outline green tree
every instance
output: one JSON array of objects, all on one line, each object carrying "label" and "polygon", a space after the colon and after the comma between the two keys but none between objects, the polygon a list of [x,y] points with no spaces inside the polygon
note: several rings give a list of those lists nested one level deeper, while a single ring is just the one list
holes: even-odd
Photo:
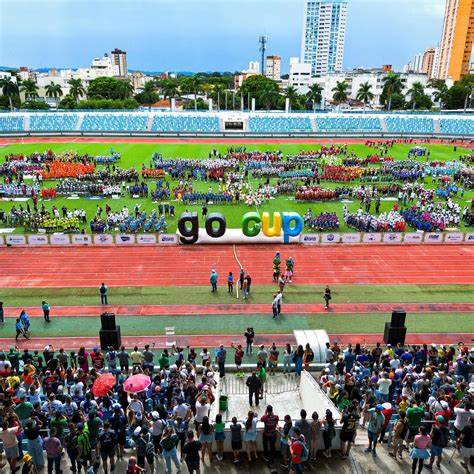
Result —
[{"label": "green tree", "polygon": [[470,74],[465,76],[455,83],[449,90],[447,100],[447,108],[452,110],[453,109],[461,109],[470,105],[469,102],[470,98],[474,91],[474,75]]},{"label": "green tree", "polygon": [[70,80],[69,78],[68,84],[70,87],[69,91],[69,95],[77,102],[77,100],[81,97],[85,96],[86,94],[85,88],[83,86],[81,79],[75,79],[71,78]]},{"label": "green tree", "polygon": [[23,81],[20,88],[20,92],[23,92],[25,96],[25,100],[28,101],[29,99],[32,100],[36,99],[38,96],[38,87],[35,81],[34,81],[30,79]]},{"label": "green tree", "polygon": [[28,100],[22,104],[21,108],[25,109],[36,110],[46,110],[50,108],[48,104],[44,101]]},{"label": "green tree", "polygon": [[259,105],[267,110],[275,109],[277,107],[280,97],[279,93],[272,84],[267,83],[260,89],[256,98],[256,103],[261,104]]},{"label": "green tree", "polygon": [[307,98],[312,102],[313,107],[313,111],[315,110],[315,106],[317,103],[320,107],[322,101],[322,97],[323,87],[319,84],[317,83],[313,83],[309,88],[309,90],[307,94]]},{"label": "green tree", "polygon": [[444,80],[435,79],[435,80],[430,81],[429,85],[434,89],[433,96],[434,100],[440,104],[440,109],[442,109],[447,102],[448,98],[449,89]]},{"label": "green tree", "polygon": [[404,87],[399,74],[396,74],[390,71],[382,80],[384,85],[381,100],[382,105],[386,105],[387,110],[391,111],[392,105],[393,94],[401,94]]},{"label": "green tree", "polygon": [[226,92],[226,88],[224,84],[220,81],[216,81],[213,85],[213,88],[211,94],[212,99],[214,100],[216,104],[217,110],[221,110],[221,102],[223,101],[225,92]]},{"label": "green tree", "polygon": [[338,105],[347,102],[348,96],[347,90],[349,86],[349,84],[345,81],[337,81],[336,86],[332,89],[333,95],[333,99]]},{"label": "green tree", "polygon": [[133,91],[133,85],[127,80],[123,80],[110,77],[100,77],[91,81],[87,90],[87,94],[90,99],[125,99],[129,97]]},{"label": "green tree", "polygon": [[409,103],[413,110],[417,109],[417,104],[419,104],[423,101],[423,97],[425,96],[423,83],[422,85],[421,82],[414,82],[411,88],[406,93],[410,95],[410,99]]},{"label": "green tree", "polygon": [[[255,98],[256,102],[256,109],[269,109],[273,108],[277,105],[280,94],[278,84],[273,80],[262,75],[253,75],[245,79],[239,89],[239,92],[242,97],[249,102],[249,98]],[[250,103],[248,103],[248,107],[250,108]]]},{"label": "green tree", "polygon": [[58,99],[63,96],[63,92],[61,87],[60,84],[56,84],[52,82],[46,86],[45,91],[47,97],[56,99],[56,107],[58,104]]},{"label": "green tree", "polygon": [[10,78],[7,77],[0,79],[0,87],[4,96],[8,98],[9,105],[11,110],[13,110],[14,97],[15,98],[19,96],[19,91],[18,84]]},{"label": "green tree", "polygon": [[356,99],[363,102],[364,104],[364,110],[365,110],[367,103],[368,103],[373,100],[374,96],[375,95],[371,92],[372,86],[367,82],[360,84],[359,88],[357,92]]},{"label": "green tree", "polygon": [[77,108],[77,101],[71,94],[67,94],[59,103],[57,107],[61,109],[73,109]]},{"label": "green tree", "polygon": [[178,82],[173,79],[168,78],[160,80],[156,83],[163,96],[166,101],[167,97],[170,101],[171,106],[171,99],[177,96],[179,91],[178,86]]}]

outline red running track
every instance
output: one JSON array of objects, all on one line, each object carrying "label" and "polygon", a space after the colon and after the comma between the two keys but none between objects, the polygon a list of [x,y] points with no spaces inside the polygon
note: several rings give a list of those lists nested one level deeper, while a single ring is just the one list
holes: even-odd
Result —
[{"label": "red running track", "polygon": [[[113,247],[0,248],[0,287],[22,288],[27,287],[96,287],[103,281],[112,286],[208,285],[210,268],[217,268],[222,286],[228,271],[238,272],[238,265],[235,260],[232,245],[194,245],[190,246],[162,247],[155,246]],[[474,284],[474,246],[464,245],[420,245],[406,246],[370,245],[356,246],[320,246],[312,247],[273,245],[243,245],[235,247],[238,258],[245,270],[251,274],[253,284],[267,284],[271,282],[272,260],[276,251],[281,251],[283,259],[290,256],[295,258],[295,284]]]},{"label": "red running track", "polygon": [[[53,337],[34,337],[29,340],[18,340],[19,349],[41,350],[47,345],[52,343],[56,349],[63,347],[69,350],[76,350],[83,346],[90,349],[99,345],[99,337]],[[222,344],[229,347],[232,342],[243,343],[242,334],[226,335],[211,334],[213,335],[176,335],[171,341],[182,347],[203,347],[214,348]],[[406,336],[406,344],[441,344],[445,345],[456,344],[461,341],[469,345],[473,343],[473,333],[413,333]],[[359,342],[363,345],[374,345],[378,342],[382,342],[383,334],[329,334],[330,342],[337,342],[342,345],[350,343]],[[161,335],[151,335],[147,336],[122,336],[122,343],[127,348],[131,348],[137,345],[142,348],[147,343],[158,348],[165,348],[171,339]],[[274,342],[280,347],[288,343],[295,345],[296,341],[293,334],[257,334],[255,341],[255,346],[262,344],[269,346]],[[0,338],[0,350],[6,350],[15,343],[13,338]]]}]

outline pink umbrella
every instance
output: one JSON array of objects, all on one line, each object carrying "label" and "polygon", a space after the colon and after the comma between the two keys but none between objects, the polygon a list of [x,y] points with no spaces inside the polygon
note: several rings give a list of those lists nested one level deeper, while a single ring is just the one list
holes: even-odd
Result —
[{"label": "pink umbrella", "polygon": [[151,383],[151,380],[149,376],[142,374],[137,374],[128,378],[124,383],[123,387],[125,392],[132,393],[138,393],[143,391],[147,389]]}]

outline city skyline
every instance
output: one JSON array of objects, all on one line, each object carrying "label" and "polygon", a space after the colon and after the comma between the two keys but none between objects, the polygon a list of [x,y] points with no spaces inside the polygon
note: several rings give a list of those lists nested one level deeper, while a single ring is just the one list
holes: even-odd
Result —
[{"label": "city skyline", "polygon": [[[28,66],[33,68],[48,67],[79,67],[89,64],[91,57],[98,57],[116,47],[128,52],[129,69],[148,70],[233,71],[245,68],[249,60],[258,59],[258,34],[270,36],[267,53],[282,56],[282,73],[288,73],[288,57],[299,56],[304,8],[304,0],[295,0],[290,3],[280,0],[229,0],[224,7],[214,0],[185,0],[177,6],[170,1],[142,0],[131,5],[121,0],[62,2],[55,0],[0,0],[0,65],[13,67]],[[398,69],[419,51],[438,43],[442,26],[445,0],[422,0],[414,6],[407,0],[349,0],[344,69],[360,66],[374,67],[391,62]],[[77,37],[81,38],[81,48],[77,48]],[[23,28],[15,28],[20,23]]]}]

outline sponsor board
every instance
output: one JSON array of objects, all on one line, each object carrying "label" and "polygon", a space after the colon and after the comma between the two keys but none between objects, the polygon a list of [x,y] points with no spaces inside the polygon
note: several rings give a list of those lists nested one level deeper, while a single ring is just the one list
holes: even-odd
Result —
[{"label": "sponsor board", "polygon": [[445,234],[444,242],[447,243],[459,243],[463,242],[464,236],[465,235],[459,232],[449,232]]},{"label": "sponsor board", "polygon": [[90,245],[92,242],[92,237],[91,235],[83,234],[73,234],[71,237],[73,246],[74,245]]},{"label": "sponsor board", "polygon": [[115,236],[115,243],[118,245],[133,245],[135,242],[135,236],[130,234],[119,234]]},{"label": "sponsor board", "polygon": [[425,243],[434,243],[434,244],[443,242],[443,234],[440,233],[429,232],[425,233],[424,242]]},{"label": "sponsor board", "polygon": [[103,245],[113,245],[114,241],[113,239],[113,235],[107,234],[94,234],[93,236],[93,240],[94,244]]},{"label": "sponsor board", "polygon": [[6,244],[14,246],[15,245],[26,245],[26,237],[23,235],[7,235],[5,238]]},{"label": "sponsor board", "polygon": [[401,243],[402,241],[402,234],[400,233],[392,232],[388,232],[383,234],[383,242],[386,243]]},{"label": "sponsor board", "polygon": [[156,244],[157,240],[157,239],[155,234],[140,234],[136,236],[136,243],[139,244]]},{"label": "sponsor board", "polygon": [[0,246],[3,245],[4,245],[4,239],[2,235],[0,235]]},{"label": "sponsor board", "polygon": [[178,235],[176,234],[159,234],[158,237],[158,243],[161,245],[177,245],[178,243]]},{"label": "sponsor board", "polygon": [[361,241],[361,233],[346,233],[341,235],[343,244],[344,243],[360,243]]},{"label": "sponsor board", "polygon": [[469,232],[465,234],[465,243],[474,244],[474,232]]},{"label": "sponsor board", "polygon": [[320,238],[319,234],[302,234],[301,236],[300,243],[304,244],[305,245],[315,245],[319,243]]},{"label": "sponsor board", "polygon": [[53,245],[70,245],[70,240],[69,235],[61,234],[54,234],[50,236],[50,243]]},{"label": "sponsor board", "polygon": [[321,236],[321,243],[329,244],[338,243],[339,243],[341,238],[340,234],[336,233],[323,233]]},{"label": "sponsor board", "polygon": [[364,233],[363,238],[363,242],[366,243],[380,243],[382,239],[382,234],[380,233],[371,232],[369,233]]},{"label": "sponsor board", "polygon": [[49,243],[47,235],[30,235],[26,238],[28,239],[28,244],[33,246],[40,245],[46,245]]},{"label": "sponsor board", "polygon": [[424,236],[423,232],[413,232],[409,233],[405,233],[403,237],[403,241],[406,243],[421,243],[423,240],[423,236]]}]

